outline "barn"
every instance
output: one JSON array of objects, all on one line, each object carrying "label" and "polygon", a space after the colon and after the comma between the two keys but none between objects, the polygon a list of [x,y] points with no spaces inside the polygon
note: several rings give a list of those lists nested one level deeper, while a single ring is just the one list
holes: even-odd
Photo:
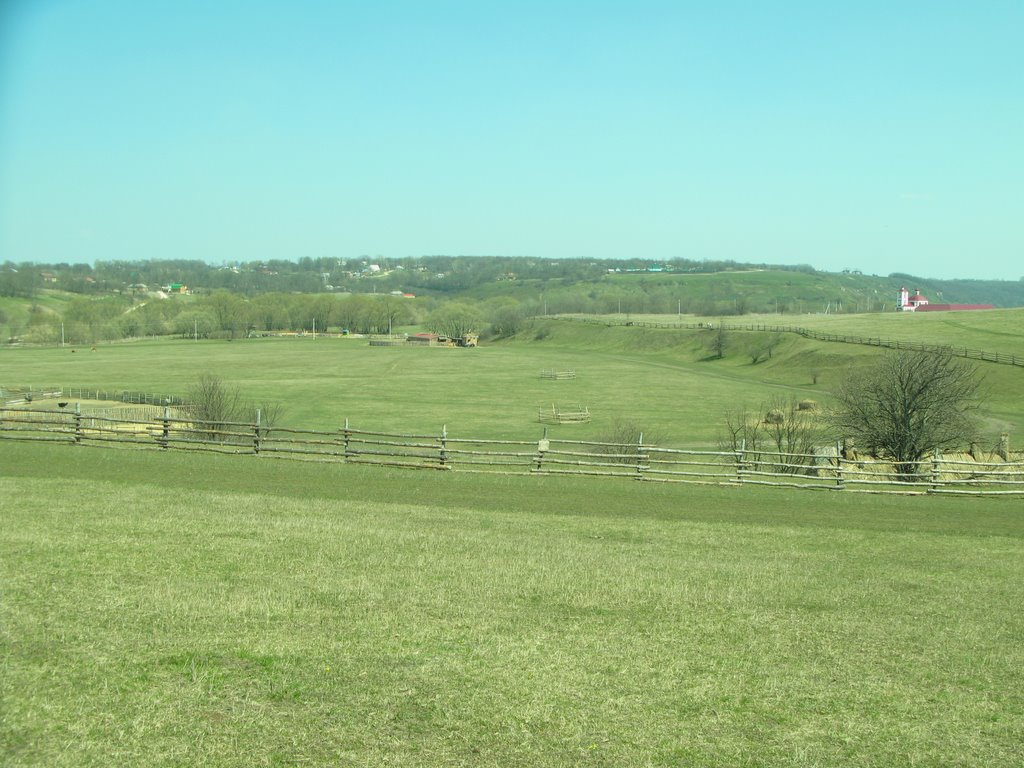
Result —
[{"label": "barn", "polygon": [[437,345],[439,340],[438,334],[432,333],[417,333],[408,337],[406,342],[427,346]]}]

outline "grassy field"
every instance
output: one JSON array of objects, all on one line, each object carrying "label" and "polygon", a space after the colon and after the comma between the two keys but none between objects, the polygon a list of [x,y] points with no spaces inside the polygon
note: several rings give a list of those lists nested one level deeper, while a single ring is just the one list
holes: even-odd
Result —
[{"label": "grassy field", "polygon": [[[0,350],[0,386],[32,385],[85,386],[183,395],[199,374],[214,372],[253,401],[283,403],[282,424],[328,429],[350,419],[353,426],[366,429],[436,433],[446,424],[452,435],[533,440],[542,432],[536,418],[539,407],[585,405],[593,415],[592,424],[552,427],[552,437],[594,439],[608,434],[617,419],[636,422],[663,445],[690,447],[715,444],[725,412],[742,404],[753,409],[773,398],[815,399],[827,405],[831,388],[853,367],[870,363],[880,353],[877,348],[812,341],[793,335],[733,332],[724,360],[709,360],[709,332],[592,326],[554,320],[540,321],[516,338],[473,350],[376,348],[359,339],[310,338],[203,341],[172,340],[99,345],[97,349],[25,348]],[[1000,432],[1019,433],[1024,426],[1024,400],[1019,396],[1024,369],[982,363],[988,396],[983,413],[985,441],[994,442]],[[936,334],[912,338],[955,341],[982,347],[997,327],[990,323],[958,329],[936,323]],[[576,369],[577,380],[556,382],[539,379],[541,369]],[[773,356],[752,364],[750,351],[774,341]],[[864,319],[852,316],[834,332],[861,333]],[[1008,326],[1024,317],[1024,311],[1008,312]]]},{"label": "grassy field", "polygon": [[[1019,766],[1024,742],[1024,523],[1018,500],[884,497],[739,488],[683,487],[590,478],[521,478],[418,472],[232,457],[0,442],[0,763],[15,766],[137,765],[674,766]],[[183,394],[199,373],[215,372],[255,401],[284,401],[286,423],[327,428],[349,417],[357,427],[537,438],[536,407],[552,402],[588,404],[595,416],[592,425],[556,428],[560,437],[596,436],[620,416],[654,427],[664,444],[713,442],[723,411],[778,395],[821,399],[847,369],[873,361],[878,349],[781,337],[770,358],[754,365],[747,352],[769,336],[734,333],[726,359],[709,361],[706,334],[552,322],[537,323],[517,338],[473,350],[371,348],[354,339],[265,339],[229,342],[166,341],[100,345],[90,349],[0,349],[0,385],[71,385]],[[989,429],[1024,427],[1019,369],[987,364]],[[576,368],[575,381],[542,381],[539,372]],[[986,327],[957,330],[983,349]]]},{"label": "grassy field", "polygon": [[65,311],[68,303],[72,298],[70,294],[47,291],[42,291],[32,299],[17,297],[0,297],[0,342],[5,342],[17,328],[19,332],[28,325],[32,307],[37,307],[44,312],[59,315]]},{"label": "grassy field", "polygon": [[[725,411],[740,404],[752,409],[773,397],[814,399],[828,406],[831,391],[852,369],[872,364],[884,351],[876,347],[809,340],[794,334],[736,331],[728,332],[726,355],[722,360],[709,360],[712,331],[690,331],[616,326],[604,327],[568,321],[552,321],[542,326],[543,341],[529,340],[528,348],[538,346],[551,350],[563,349],[595,360],[610,359],[630,364],[634,370],[656,368],[691,372],[700,383],[697,387],[674,389],[679,398],[663,408],[670,423],[672,408],[694,405],[686,400],[691,396],[698,406],[686,415],[705,427],[702,434],[713,434]],[[1019,434],[1024,426],[1024,368],[984,363],[978,363],[984,401],[981,413],[985,439],[991,441],[999,433]],[[850,326],[838,325],[829,330],[835,333],[858,333],[860,319],[853,315]],[[988,328],[984,325],[974,334],[962,333],[975,347]],[[1024,324],[1024,311],[1014,310],[1009,317]],[[946,343],[946,337],[939,333],[929,338],[929,343]],[[768,342],[775,345],[770,359],[762,352]],[[752,363],[752,351],[760,351],[760,362]],[[645,398],[650,390],[642,389],[640,396]],[[730,382],[733,386],[727,390],[721,383]],[[656,422],[661,414],[651,413]],[[528,340],[535,333],[523,334]]]},{"label": "grassy field", "polygon": [[[223,342],[162,341],[98,346],[97,351],[50,348],[3,350],[1,387],[19,384],[81,385],[183,395],[202,372],[215,372],[255,401],[282,401],[287,424],[318,428],[337,427],[347,418],[358,428],[437,433],[445,423],[452,434],[536,439],[543,430],[537,422],[538,406],[584,404],[595,414],[593,424],[556,427],[563,438],[591,438],[608,429],[616,417],[657,425],[658,432],[686,444],[713,441],[720,414],[738,400],[763,398],[775,391],[801,393],[797,387],[762,384],[686,360],[645,358],[643,354],[606,354],[585,348],[569,349],[567,343],[490,345],[473,350],[370,347],[361,339],[312,339],[307,338]],[[557,382],[541,380],[540,371],[551,368],[577,370],[576,381]]]},{"label": "grassy field", "polygon": [[[684,322],[724,322],[728,324],[759,324],[802,327],[842,335],[895,339],[970,348],[1024,357],[1024,309],[1000,309],[987,311],[914,313],[890,312],[852,315],[832,314],[809,314],[795,315],[757,314],[720,318],[701,318],[682,316]],[[680,320],[678,315],[633,315],[630,319],[672,323]]]},{"label": "grassy field", "polygon": [[1024,732],[1024,616],[1024,522],[1016,501],[894,498],[635,484],[621,481],[459,476],[221,457],[0,443],[0,652],[0,749],[8,766],[166,765],[649,766],[1019,766]]}]

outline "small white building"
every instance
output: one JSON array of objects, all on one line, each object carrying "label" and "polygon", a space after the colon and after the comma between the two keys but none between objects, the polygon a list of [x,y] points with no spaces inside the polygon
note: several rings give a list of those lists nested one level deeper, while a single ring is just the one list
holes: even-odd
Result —
[{"label": "small white building", "polygon": [[901,287],[898,294],[897,307],[897,311],[916,311],[918,308],[929,304],[928,299],[921,294],[919,290],[915,288],[914,294],[910,295],[908,291],[905,287]]}]

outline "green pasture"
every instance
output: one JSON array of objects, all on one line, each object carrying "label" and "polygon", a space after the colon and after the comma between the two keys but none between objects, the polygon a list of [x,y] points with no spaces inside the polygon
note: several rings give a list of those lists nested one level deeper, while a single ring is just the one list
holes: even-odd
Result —
[{"label": "green pasture", "polygon": [[[720,415],[738,400],[804,393],[799,388],[754,384],[723,369],[671,361],[645,360],[643,354],[607,354],[543,344],[500,344],[471,349],[429,349],[374,347],[356,338],[300,338],[194,342],[182,340],[101,345],[96,350],[48,348],[4,350],[0,359],[2,386],[31,385],[81,386],[183,395],[199,374],[213,372],[257,402],[278,401],[285,406],[281,424],[326,429],[338,427],[347,417],[355,428],[436,434],[445,424],[452,435],[535,440],[543,431],[536,418],[538,407],[586,405],[594,415],[592,424],[551,427],[552,436],[587,439],[607,431],[615,419],[632,419],[683,445],[713,441]],[[541,380],[543,369],[576,369],[578,377],[574,382]]]},{"label": "green pasture", "polygon": [[[697,401],[708,406],[702,420],[713,434],[724,412],[741,404],[753,409],[774,397],[812,398],[827,407],[830,389],[839,384],[852,369],[871,364],[886,352],[878,347],[811,340],[795,334],[752,331],[728,331],[724,359],[709,360],[715,330],[688,331],[600,324],[600,318],[592,318],[599,323],[581,323],[570,320],[550,321],[520,335],[524,346],[572,350],[596,359],[614,359],[645,368],[682,369],[693,372],[706,387],[692,392]],[[984,440],[993,440],[1001,431],[1019,435],[1024,425],[1024,368],[978,362],[984,400],[980,413]],[[737,396],[735,387],[743,381],[748,388]],[[768,344],[774,345],[770,359],[763,351]],[[1014,318],[1024,321],[1024,311],[1015,310]],[[735,386],[727,391],[721,384],[726,380]],[[755,351],[762,355],[756,364],[751,361]]]},{"label": "green pasture", "polygon": [[[942,344],[1024,357],[1024,308],[962,312],[892,312],[848,315],[842,314],[814,314],[792,315],[754,314],[737,317],[713,318],[701,318],[683,315],[682,322],[723,322],[727,324],[756,324],[801,327],[833,334],[910,341],[929,344]],[[631,316],[631,320],[668,323],[680,322],[680,316],[673,315],[643,315]]]},{"label": "green pasture", "polygon": [[231,457],[0,443],[0,753],[8,766],[325,766],[1018,766],[1024,741],[1024,523],[1017,500],[892,497],[640,484],[624,480],[486,477]]},{"label": "green pasture", "polygon": [[[360,429],[436,434],[446,425],[450,435],[534,440],[544,431],[536,419],[539,407],[586,405],[594,417],[590,424],[550,427],[551,438],[598,439],[608,434],[617,420],[633,421],[661,445],[691,447],[715,444],[725,413],[742,405],[752,410],[773,399],[813,399],[826,407],[830,390],[854,367],[869,364],[882,352],[873,347],[812,341],[795,335],[730,331],[724,359],[710,359],[712,331],[684,331],[596,325],[549,319],[535,323],[513,339],[487,344],[477,349],[431,349],[370,347],[363,339],[303,337],[225,341],[175,339],[78,347],[9,348],[0,350],[0,387],[33,386],[89,387],[183,395],[201,373],[215,373],[256,404],[279,403],[284,407],[278,425],[323,429],[337,428],[347,419]],[[1024,399],[1020,395],[1024,369],[981,363],[987,397],[983,413],[984,439],[994,441],[1000,432],[1019,433],[1024,424]],[[543,369],[576,370],[576,380],[552,381],[539,378]],[[773,352],[753,363],[751,353],[768,344]]]},{"label": "green pasture", "polygon": [[23,331],[29,322],[33,306],[46,313],[60,315],[65,310],[72,295],[63,292],[49,291],[44,290],[31,299],[18,297],[0,297],[0,343],[5,343],[10,336],[16,331]]}]

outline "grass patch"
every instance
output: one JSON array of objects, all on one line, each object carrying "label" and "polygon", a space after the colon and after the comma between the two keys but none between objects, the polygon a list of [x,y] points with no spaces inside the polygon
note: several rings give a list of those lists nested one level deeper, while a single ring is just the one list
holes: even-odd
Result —
[{"label": "grass patch", "polygon": [[[754,314],[721,318],[724,323],[737,325],[756,324],[807,328],[831,334],[911,341],[926,344],[942,344],[1024,357],[1024,334],[1020,331],[1024,320],[1024,308],[958,312],[894,312],[851,314],[804,314],[796,315]],[[678,322],[678,316],[674,315],[639,315],[632,318],[638,321],[673,323]],[[683,316],[682,322],[719,322],[715,319]]]},{"label": "grass patch", "polygon": [[0,747],[11,765],[574,765],[1017,765],[1024,718],[1021,598],[1024,579],[1024,522],[1010,500],[869,498],[753,489],[685,488],[588,479],[480,477],[218,457],[0,444],[0,576],[3,580]]}]

